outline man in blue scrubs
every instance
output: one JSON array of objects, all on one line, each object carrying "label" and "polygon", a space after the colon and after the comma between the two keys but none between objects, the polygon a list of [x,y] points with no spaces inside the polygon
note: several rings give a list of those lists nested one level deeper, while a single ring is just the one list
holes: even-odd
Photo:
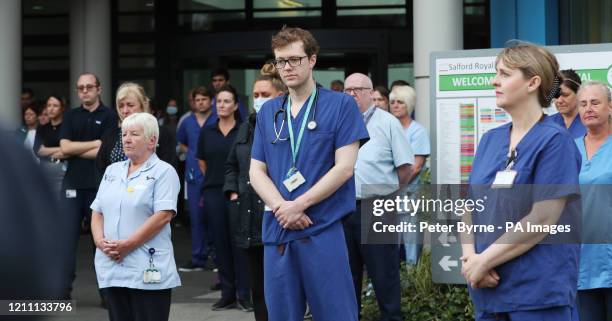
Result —
[{"label": "man in blue scrubs", "polygon": [[357,308],[341,219],[355,209],[355,185],[352,177],[360,142],[366,142],[368,136],[362,116],[353,98],[347,95],[316,87],[312,74],[319,47],[311,33],[303,29],[285,27],[271,39],[275,57],[274,63],[290,93],[267,102],[258,113],[253,145],[250,176],[252,186],[267,205],[264,217],[262,236],[264,244],[264,291],[271,321],[297,321],[303,319],[306,300],[311,308],[314,319],[318,321],[357,321]]},{"label": "man in blue scrubs", "polygon": [[400,276],[399,271],[400,257],[398,243],[384,244],[368,244],[367,240],[362,240],[362,228],[372,231],[372,225],[364,223],[368,218],[362,216],[362,201],[366,204],[368,199],[382,199],[399,190],[400,185],[409,183],[411,176],[411,166],[414,162],[414,157],[408,140],[398,119],[386,111],[376,108],[372,98],[372,81],[365,74],[355,73],[346,78],[344,91],[355,99],[362,114],[371,139],[360,149],[355,169],[357,209],[343,221],[349,255],[350,264],[358,307],[360,307],[363,278],[363,266],[366,266],[368,274],[372,281],[381,315],[379,321],[402,321],[400,298]]}]

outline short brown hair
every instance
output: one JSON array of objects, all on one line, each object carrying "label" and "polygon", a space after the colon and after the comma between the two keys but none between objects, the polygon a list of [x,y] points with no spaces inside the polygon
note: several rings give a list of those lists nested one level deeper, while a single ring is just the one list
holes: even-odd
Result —
[{"label": "short brown hair", "polygon": [[191,95],[192,99],[195,99],[196,95],[201,95],[213,99],[213,95],[211,89],[210,91],[207,87],[201,86],[199,87],[197,87],[192,90]]},{"label": "short brown hair", "polygon": [[272,37],[271,44],[272,50],[274,50],[285,47],[295,42],[301,41],[303,44],[303,48],[305,52],[308,57],[318,54],[319,50],[319,44],[310,32],[306,30],[302,29],[298,27],[290,27],[284,26],[277,34]]},{"label": "short brown hair", "polygon": [[517,69],[521,71],[526,79],[536,76],[541,77],[541,83],[538,89],[538,99],[541,106],[545,107],[549,106],[553,98],[558,97],[561,76],[559,73],[559,65],[557,59],[551,52],[544,48],[530,43],[522,42],[518,44],[504,49],[497,55],[496,62],[496,67],[500,60],[510,69]]}]

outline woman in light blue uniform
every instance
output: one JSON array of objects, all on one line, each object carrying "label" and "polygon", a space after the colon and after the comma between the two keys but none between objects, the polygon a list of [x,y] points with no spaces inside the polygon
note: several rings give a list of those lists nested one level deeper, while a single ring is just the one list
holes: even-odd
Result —
[{"label": "woman in light blue uniform", "polygon": [[598,82],[589,82],[581,87],[578,93],[578,103],[581,119],[587,129],[586,135],[575,140],[582,157],[582,165],[580,175],[583,211],[583,233],[584,243],[581,248],[580,269],[578,284],[578,303],[581,320],[596,321],[612,320],[612,249],[610,233],[612,206],[611,196],[612,192],[612,139],[610,127],[610,118],[612,114],[612,101],[610,91],[605,84]]},{"label": "woman in light blue uniform", "polygon": [[582,123],[578,114],[577,93],[581,83],[581,80],[578,74],[572,69],[560,71],[562,77],[560,98],[555,99],[554,103],[559,113],[552,115],[550,119],[564,128],[567,128],[573,138],[580,138],[584,136],[586,132],[586,128]]},{"label": "woman in light blue uniform", "polygon": [[[578,181],[580,157],[576,147],[567,131],[545,119],[542,109],[559,93],[558,63],[553,55],[545,49],[529,44],[520,44],[503,50],[498,56],[496,62],[497,73],[493,81],[497,98],[497,105],[503,108],[512,116],[513,122],[491,130],[484,135],[478,147],[470,179],[472,198],[484,200],[484,211],[467,216],[465,220],[477,224],[493,224],[504,228],[505,222],[550,225],[572,222],[579,212]],[[562,243],[565,239],[552,239],[545,233],[515,233],[497,228],[494,233],[463,234],[462,272],[467,281],[476,312],[476,320],[566,321],[577,320],[578,314],[575,306],[579,251],[579,244]]]},{"label": "woman in light blue uniform", "polygon": [[170,221],[176,213],[177,198],[180,185],[178,175],[172,166],[160,160],[155,153],[159,129],[156,118],[146,113],[136,113],[124,119],[122,123],[122,143],[128,160],[114,163],[107,167],[94,202],[91,204],[92,218],[91,230],[96,245],[95,266],[99,288],[103,289],[108,306],[111,320],[168,320],[171,300],[171,289],[181,285],[176,267],[171,239]]}]

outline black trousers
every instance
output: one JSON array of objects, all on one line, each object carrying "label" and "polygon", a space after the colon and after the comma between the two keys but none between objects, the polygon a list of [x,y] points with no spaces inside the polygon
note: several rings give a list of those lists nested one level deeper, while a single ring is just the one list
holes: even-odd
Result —
[{"label": "black trousers", "polygon": [[117,287],[108,287],[100,290],[104,294],[107,301],[110,321],[168,321],[169,317],[171,301],[171,289],[157,290],[145,290]]},{"label": "black trousers", "polygon": [[250,279],[252,300],[253,301],[254,311],[256,321],[267,321],[268,319],[267,307],[265,302],[264,289],[264,273],[263,269],[264,265],[264,250],[262,245],[257,247],[253,247],[244,250],[247,256],[248,260],[249,275]]},{"label": "black trousers", "polygon": [[377,301],[381,315],[380,320],[394,320],[402,321],[401,308],[401,289],[399,269],[399,245],[395,244],[361,244],[361,222],[360,217],[361,213],[360,204],[358,203],[357,210],[344,219],[343,223],[349,258],[349,262],[353,279],[354,285],[359,311],[361,311],[361,298],[363,278],[363,268],[364,264],[371,279],[376,295]]},{"label": "black trousers", "polygon": [[248,265],[246,256],[244,252],[236,247],[231,237],[226,199],[221,188],[208,188],[203,190],[203,209],[212,229],[216,256],[215,260],[219,270],[218,274],[220,279],[222,296],[223,299],[237,299],[248,300],[250,297],[248,273]]},{"label": "black trousers", "polygon": [[[70,296],[70,292],[72,291],[72,284],[76,276],[76,265],[78,244],[80,239],[81,223],[85,220],[86,224],[90,224],[91,220],[91,211],[90,206],[96,196],[96,189],[76,189],[76,197],[66,198],[66,190],[72,189],[63,185],[60,197],[61,200],[62,212],[65,213],[65,221],[67,225],[67,230],[70,231],[71,243],[72,248],[70,262],[71,262],[69,274],[71,275],[72,281],[66,297]],[[95,245],[92,245],[93,251],[95,254]]]}]

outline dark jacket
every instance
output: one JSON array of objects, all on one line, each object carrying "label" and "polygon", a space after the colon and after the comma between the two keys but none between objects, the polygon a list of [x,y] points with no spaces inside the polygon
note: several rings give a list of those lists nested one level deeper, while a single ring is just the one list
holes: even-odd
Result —
[{"label": "dark jacket", "polygon": [[233,239],[237,247],[242,248],[248,248],[262,245],[261,235],[262,233],[262,224],[264,208],[264,203],[256,193],[250,184],[249,173],[253,135],[255,124],[255,116],[254,114],[249,117],[249,121],[245,122],[240,126],[236,139],[228,156],[225,166],[225,183],[222,190],[228,199],[232,191],[239,194],[238,200],[230,201],[229,208],[230,227]]},{"label": "dark jacket", "polygon": [[[111,153],[113,148],[119,137],[121,131],[120,127],[115,127],[111,130],[109,130],[102,135],[101,139],[102,143],[100,147],[95,161],[96,165],[96,172],[99,183],[106,169],[111,163]],[[177,144],[175,135],[169,132],[167,128],[163,127],[159,127],[159,133],[158,144],[156,150],[156,155],[162,160],[176,168],[178,164],[178,160],[176,152],[176,148]]]}]

